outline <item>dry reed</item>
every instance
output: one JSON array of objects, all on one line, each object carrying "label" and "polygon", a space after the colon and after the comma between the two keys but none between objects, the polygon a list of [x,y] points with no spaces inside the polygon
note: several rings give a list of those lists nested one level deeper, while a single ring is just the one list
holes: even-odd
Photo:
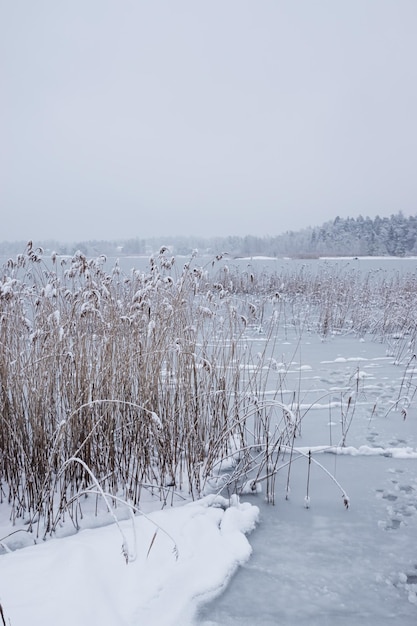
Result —
[{"label": "dry reed", "polygon": [[[273,399],[265,399],[268,377],[273,367],[277,325],[294,328],[300,335],[308,327],[323,336],[333,332],[371,333],[375,338],[404,337],[414,345],[416,328],[412,313],[416,306],[417,280],[414,276],[366,279],[352,272],[325,270],[315,275],[303,268],[292,274],[240,272],[225,265],[219,269],[197,267],[194,257],[180,269],[165,247],[150,260],[148,270],[124,274],[117,263],[107,272],[105,258],[89,259],[79,252],[69,259],[45,258],[30,242],[25,252],[4,265],[0,285],[0,467],[1,493],[11,505],[12,521],[23,517],[36,532],[51,533],[66,513],[76,524],[82,508],[79,496],[94,489],[114,497],[114,505],[121,497],[137,508],[144,490],[152,490],[166,503],[170,493],[185,490],[195,499],[211,487],[238,490],[250,479],[252,490],[265,481],[267,500],[274,501],[274,482],[280,454],[292,448],[302,417],[279,400],[279,387]],[[253,354],[247,337],[263,336],[263,351]]]}]

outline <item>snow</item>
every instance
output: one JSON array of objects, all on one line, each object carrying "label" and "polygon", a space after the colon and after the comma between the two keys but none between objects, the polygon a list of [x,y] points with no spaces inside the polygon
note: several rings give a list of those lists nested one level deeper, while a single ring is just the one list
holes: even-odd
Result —
[{"label": "snow", "polygon": [[316,453],[325,452],[339,455],[362,456],[384,456],[399,459],[417,459],[417,449],[410,447],[396,447],[392,448],[388,447],[373,447],[366,445],[362,445],[357,448],[353,446],[313,446],[309,448],[307,447],[295,447],[293,451],[308,455],[309,452]]},{"label": "snow", "polygon": [[251,548],[246,535],[254,529],[258,516],[259,508],[249,503],[242,503],[234,496],[230,501],[218,496],[208,496],[198,501],[155,512],[146,517],[134,517],[134,530],[130,521],[119,522],[132,550],[136,540],[136,559],[127,564],[122,554],[121,535],[114,524],[92,530],[87,529],[69,537],[51,540],[3,555],[0,559],[0,599],[5,615],[13,626],[24,626],[34,624],[69,626],[91,626],[96,623],[102,626],[145,624],[152,626],[186,625],[192,622],[198,604],[220,593],[236,569],[250,557]]}]

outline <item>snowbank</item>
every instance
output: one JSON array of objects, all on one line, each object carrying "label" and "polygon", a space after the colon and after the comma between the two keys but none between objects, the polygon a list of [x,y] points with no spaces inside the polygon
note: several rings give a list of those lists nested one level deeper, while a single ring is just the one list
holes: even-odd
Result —
[{"label": "snowbank", "polygon": [[294,447],[294,451],[298,451],[302,454],[315,453],[330,453],[339,455],[362,456],[385,456],[400,459],[417,459],[417,449],[410,447],[376,447],[364,445],[358,447],[350,446],[343,447],[341,446],[324,446],[300,447]]},{"label": "snowbank", "polygon": [[259,512],[257,507],[234,498],[230,502],[218,496],[209,496],[199,501],[153,513],[146,517],[138,517],[120,524],[129,544],[130,551],[136,552],[136,559],[127,564],[122,553],[122,538],[116,524],[92,530],[84,530],[70,537],[52,540],[0,556],[0,599],[6,618],[14,626],[25,626],[36,623],[45,626],[91,626],[96,623],[102,626],[126,626],[136,624],[161,626],[190,624],[200,603],[220,593],[237,567],[248,559],[251,553],[251,547],[245,535],[255,527]]}]

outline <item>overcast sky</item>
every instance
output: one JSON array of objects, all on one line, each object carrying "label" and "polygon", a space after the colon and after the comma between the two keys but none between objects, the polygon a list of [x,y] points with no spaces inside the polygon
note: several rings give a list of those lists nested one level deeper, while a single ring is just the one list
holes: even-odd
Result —
[{"label": "overcast sky", "polygon": [[401,210],[407,215],[417,213],[417,0],[0,0],[0,61],[1,83],[0,112],[0,240],[53,239],[64,241],[142,237],[158,235],[271,235],[316,225],[338,216],[388,216]]}]

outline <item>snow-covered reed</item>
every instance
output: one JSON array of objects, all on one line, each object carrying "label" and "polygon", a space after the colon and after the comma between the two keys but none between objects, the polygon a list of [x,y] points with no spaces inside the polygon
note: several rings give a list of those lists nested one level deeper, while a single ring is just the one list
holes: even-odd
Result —
[{"label": "snow-covered reed", "polygon": [[[148,270],[124,274],[117,263],[107,272],[105,258],[87,259],[80,251],[69,259],[46,258],[29,243],[25,252],[3,266],[0,287],[0,335],[1,497],[10,502],[12,519],[23,518],[39,534],[51,533],[68,514],[76,526],[83,513],[83,498],[91,492],[90,501],[100,493],[115,504],[122,498],[137,508],[144,490],[158,496],[163,503],[170,502],[174,492],[197,498],[211,490],[255,491],[264,483],[268,501],[274,501],[274,482],[281,454],[291,451],[303,418],[296,402],[283,404],[278,384],[272,396],[266,394],[268,378],[277,365],[273,349],[278,326],[318,332],[324,336],[332,332],[372,333],[379,338],[393,336],[415,342],[415,324],[412,313],[417,295],[416,277],[367,280],[348,272],[308,273],[304,268],[291,275],[230,271],[227,265],[199,267],[194,256],[181,268],[164,247],[149,262]],[[403,349],[397,341],[395,350]]]},{"label": "snow-covered reed", "polygon": [[217,271],[214,279],[228,293],[251,295],[256,299],[280,300],[282,310],[286,320],[297,327],[310,328],[324,336],[336,332],[353,332],[359,335],[369,333],[377,339],[388,339],[393,334],[415,334],[414,312],[417,304],[417,276],[415,272],[386,272],[381,269],[375,269],[367,271],[348,263],[314,265],[310,264],[296,265],[280,271],[265,269],[257,272],[251,265],[245,271],[230,262]]}]

